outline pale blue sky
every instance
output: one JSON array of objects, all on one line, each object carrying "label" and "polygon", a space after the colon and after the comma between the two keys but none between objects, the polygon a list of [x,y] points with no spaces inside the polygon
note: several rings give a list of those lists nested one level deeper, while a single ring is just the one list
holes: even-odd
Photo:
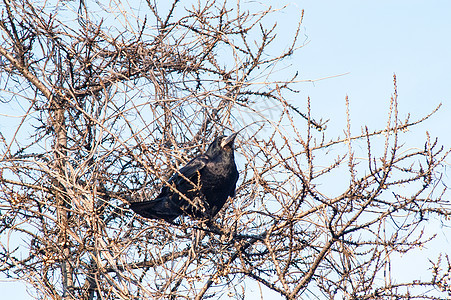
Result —
[{"label": "pale blue sky", "polygon": [[[415,129],[411,137],[413,142],[417,139],[424,140],[426,129],[434,136],[438,136],[446,147],[451,147],[451,138],[449,133],[451,122],[451,1],[411,1],[316,1],[272,1],[273,5],[289,4],[289,9],[283,13],[286,17],[276,20],[281,27],[280,36],[284,40],[285,34],[289,33],[290,24],[294,22],[301,9],[305,10],[302,35],[308,43],[290,61],[300,73],[300,79],[314,79],[346,73],[350,74],[340,77],[300,85],[299,103],[305,103],[305,98],[310,95],[312,102],[313,114],[319,118],[330,119],[328,130],[341,132],[345,125],[344,100],[347,94],[351,102],[351,112],[353,131],[357,134],[363,124],[375,129],[385,125],[385,116],[393,89],[392,77],[395,72],[398,79],[398,89],[401,118],[410,112],[413,118],[422,116],[433,109],[441,102],[443,106],[434,117]],[[5,299],[29,299],[22,285],[0,282],[0,289]],[[405,268],[413,275],[422,266],[427,266],[419,261]],[[450,249],[450,243],[442,238],[435,247],[442,249]],[[449,169],[443,178],[451,186]],[[433,229],[442,230],[434,224]],[[251,287],[257,294],[259,289]],[[253,299],[251,295],[246,299]]]},{"label": "pale blue sky", "polygon": [[400,118],[408,113],[418,117],[431,110],[441,102],[443,106],[440,112],[426,124],[431,133],[442,137],[443,142],[451,143],[446,131],[451,124],[447,116],[451,115],[451,2],[443,1],[296,1],[290,5],[305,9],[304,28],[310,43],[302,49],[296,62],[300,67],[301,74],[306,80],[350,72],[345,76],[305,85],[304,95],[309,95],[315,108],[320,112],[322,118],[335,119],[338,111],[344,112],[344,99],[347,94],[351,102],[351,115],[354,127],[358,131],[361,125],[381,125],[378,121],[384,118],[390,96],[393,92],[392,74],[397,74],[400,111]]},{"label": "pale blue sky", "polygon": [[[352,128],[353,134],[358,134],[362,126],[368,125],[369,129],[379,129],[385,126],[390,97],[393,93],[393,73],[397,76],[399,116],[402,120],[409,112],[412,119],[420,118],[434,109],[441,102],[442,108],[431,118],[405,135],[406,145],[421,147],[424,143],[427,131],[447,148],[451,148],[451,46],[451,1],[283,1],[290,6],[285,13],[287,17],[277,21],[282,26],[287,26],[301,10],[305,10],[303,29],[307,43],[291,61],[294,66],[298,66],[301,79],[315,79],[347,73],[340,77],[302,84],[298,103],[303,104],[308,95],[311,99],[312,113],[317,118],[329,119],[328,130],[330,135],[337,134],[342,136],[346,121],[345,108],[345,96],[349,96]],[[426,234],[438,233],[439,238],[432,242],[429,246],[392,261],[392,273],[398,277],[398,281],[430,278],[428,258],[436,259],[439,251],[446,251],[451,248],[451,230],[431,220]],[[447,185],[451,188],[450,158],[443,178]],[[288,37],[288,33],[285,29],[281,34]],[[253,290],[258,294],[258,287]]]}]

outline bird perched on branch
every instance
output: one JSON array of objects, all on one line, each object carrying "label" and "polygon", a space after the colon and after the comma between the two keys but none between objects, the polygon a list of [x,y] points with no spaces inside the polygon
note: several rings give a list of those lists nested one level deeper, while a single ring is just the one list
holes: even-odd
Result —
[{"label": "bird perched on branch", "polygon": [[227,137],[225,136],[218,136],[209,146],[206,152],[195,157],[189,163],[173,174],[156,198],[151,200],[146,199],[145,195],[140,196],[141,199],[131,199],[130,208],[136,213],[146,218],[161,219],[171,222],[179,216],[183,214],[199,219],[210,219],[218,213],[225,203],[229,196],[234,197],[236,185],[239,176],[234,159],[234,142],[237,132]]}]

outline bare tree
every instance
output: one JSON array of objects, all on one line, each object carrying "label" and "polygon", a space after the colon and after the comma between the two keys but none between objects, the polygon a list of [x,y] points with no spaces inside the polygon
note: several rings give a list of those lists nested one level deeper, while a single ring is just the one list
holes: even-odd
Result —
[{"label": "bare tree", "polygon": [[[139,9],[118,1],[109,2],[109,6],[94,2],[4,0],[2,5],[0,54],[2,125],[1,139],[0,182],[0,270],[4,275],[27,282],[38,299],[148,299],[152,298],[197,299],[226,295],[239,299],[244,298],[246,282],[254,281],[288,299],[304,297],[360,299],[437,298],[450,296],[450,263],[446,253],[431,264],[430,279],[399,283],[388,270],[392,256],[424,246],[433,237],[422,230],[430,217],[447,218],[450,214],[440,176],[440,169],[447,154],[436,139],[429,137],[418,145],[403,145],[402,134],[430,117],[432,113],[419,120],[398,117],[396,81],[385,128],[371,132],[365,126],[358,135],[351,135],[349,114],[345,138],[328,137],[326,124],[313,118],[309,98],[305,109],[293,105],[292,98],[300,81],[297,77],[281,79],[277,70],[283,67],[284,59],[298,52],[301,20],[293,31],[293,40],[281,52],[276,29],[269,19],[277,10],[252,3],[207,1],[190,4],[175,0],[170,4],[141,3]],[[155,196],[174,171],[199,152],[219,133],[235,131],[249,124],[238,139],[240,179],[236,198],[228,201],[211,228],[186,216],[173,224],[140,218],[127,209],[126,196],[137,189]],[[326,186],[338,174],[348,179],[337,194]]]}]

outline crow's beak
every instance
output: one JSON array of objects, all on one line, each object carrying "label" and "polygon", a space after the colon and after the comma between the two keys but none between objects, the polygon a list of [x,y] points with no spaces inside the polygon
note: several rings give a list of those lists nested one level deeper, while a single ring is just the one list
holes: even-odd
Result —
[{"label": "crow's beak", "polygon": [[230,145],[230,147],[232,147],[234,140],[238,133],[238,132],[235,133],[226,138],[221,141],[221,146],[223,149],[226,145]]}]

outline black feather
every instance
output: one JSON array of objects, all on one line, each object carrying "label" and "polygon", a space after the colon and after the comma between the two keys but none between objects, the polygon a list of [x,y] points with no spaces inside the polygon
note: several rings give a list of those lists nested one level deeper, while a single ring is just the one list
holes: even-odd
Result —
[{"label": "black feather", "polygon": [[225,203],[229,196],[234,197],[236,185],[239,176],[234,159],[234,154],[233,143],[237,133],[227,137],[221,136],[215,139],[210,145],[205,153],[201,154],[194,158],[171,177],[168,182],[171,187],[166,185],[162,189],[160,193],[155,199],[149,200],[145,194],[130,197],[130,208],[136,213],[146,218],[161,219],[171,222],[179,216],[185,214],[195,218],[205,219],[210,219],[216,215]]}]

